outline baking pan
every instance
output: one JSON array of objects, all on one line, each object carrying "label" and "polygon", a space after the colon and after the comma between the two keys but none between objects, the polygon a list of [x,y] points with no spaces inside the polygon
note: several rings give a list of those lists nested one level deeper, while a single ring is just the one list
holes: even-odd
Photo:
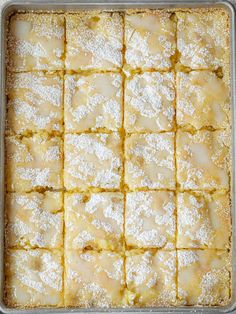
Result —
[{"label": "baking pan", "polygon": [[[235,142],[236,112],[235,108],[236,104],[236,53],[235,49],[236,41],[235,35],[236,31],[235,16],[235,12],[236,0],[229,1],[219,0],[200,0],[184,1],[178,0],[174,1],[144,0],[108,0],[94,0],[91,2],[87,2],[79,0],[63,1],[57,1],[53,0],[49,1],[43,0],[39,1],[35,0],[23,1],[17,1],[8,1],[1,9],[1,34],[0,43],[1,47],[0,51],[1,57],[1,61],[0,65],[1,69],[0,82],[1,92],[0,115],[0,309],[2,313],[37,313],[96,313],[100,312],[117,313],[196,313],[228,313],[236,311],[236,216],[235,212],[236,208],[236,187],[235,183],[236,177],[235,169],[236,163],[236,147]],[[5,91],[6,71],[5,65],[6,63],[6,37],[7,21],[10,14],[17,10],[52,11],[65,11],[98,9],[103,10],[117,10],[121,11],[130,8],[146,8],[155,9],[164,8],[168,9],[179,8],[196,8],[198,7],[202,8],[217,7],[221,7],[228,11],[230,19],[231,75],[231,99],[232,121],[232,163],[231,188],[232,210],[232,265],[231,302],[229,305],[221,307],[202,307],[198,306],[145,308],[131,308],[103,309],[91,308],[87,309],[75,308],[50,308],[28,309],[18,309],[6,307],[3,300],[4,288],[4,198],[5,188],[4,167],[5,159],[4,140],[6,101]]]}]

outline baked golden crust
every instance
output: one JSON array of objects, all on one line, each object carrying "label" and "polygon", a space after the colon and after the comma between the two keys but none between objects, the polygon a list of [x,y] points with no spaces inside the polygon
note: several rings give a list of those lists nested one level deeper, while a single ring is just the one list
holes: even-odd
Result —
[{"label": "baked golden crust", "polygon": [[63,117],[63,105],[62,107],[63,99],[63,80],[60,74],[52,73],[54,74],[39,72],[27,72],[25,73],[8,73],[7,90],[8,101],[7,106],[7,133],[14,134],[26,134],[30,132],[39,132],[46,131],[50,133],[62,133]]},{"label": "baked golden crust", "polygon": [[62,255],[60,251],[55,250],[50,252],[51,251],[40,249],[34,250],[10,250],[6,252],[6,262],[5,266],[6,282],[5,288],[6,290],[6,304],[12,307],[36,307],[49,306],[58,307],[63,306],[63,285],[62,276],[63,272],[62,261]]},{"label": "baked golden crust", "polygon": [[217,305],[224,305],[228,303],[230,299],[230,292],[229,288],[230,276],[230,257],[228,251],[202,250],[178,250],[178,297],[180,302],[184,305],[206,305],[210,306]]},{"label": "baked golden crust", "polygon": [[103,251],[104,252],[89,251],[84,252],[69,250],[65,250],[65,305],[68,306],[91,307],[121,307],[123,302],[124,278],[124,260],[118,253]]},{"label": "baked golden crust", "polygon": [[122,16],[119,13],[111,12],[96,12],[87,12],[72,14],[68,14],[66,17],[66,32],[67,36],[66,55],[65,65],[67,70],[72,70],[76,71],[81,70],[114,70],[122,67],[122,62],[123,26]]},{"label": "baked golden crust", "polygon": [[49,71],[62,70],[64,67],[63,57],[64,53],[64,42],[65,38],[64,31],[64,15],[52,14],[19,13],[11,16],[8,39],[8,67],[10,71],[20,72],[27,71],[42,70]]}]

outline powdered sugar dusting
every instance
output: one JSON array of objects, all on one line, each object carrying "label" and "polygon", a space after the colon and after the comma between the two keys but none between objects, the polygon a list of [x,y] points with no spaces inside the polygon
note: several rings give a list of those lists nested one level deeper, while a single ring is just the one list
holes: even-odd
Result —
[{"label": "powdered sugar dusting", "polygon": [[174,197],[173,193],[169,192],[134,192],[126,194],[126,240],[127,244],[143,248],[145,247],[174,248],[175,228],[175,217],[174,212],[175,208]]},{"label": "powdered sugar dusting", "polygon": [[151,73],[147,73],[136,75],[131,79],[126,82],[125,95],[125,127],[128,132],[153,131],[153,132],[160,131],[168,131],[172,130],[174,121],[174,101],[175,97],[174,82],[174,73],[167,73],[161,74],[157,72],[153,72]]},{"label": "powdered sugar dusting", "polygon": [[104,188],[119,188],[121,176],[120,174],[122,166],[120,152],[121,154],[120,137],[117,133],[111,134],[94,134],[72,135],[67,134],[65,137],[65,185],[68,190],[76,188],[79,183],[79,188],[83,189],[88,186]]},{"label": "powdered sugar dusting", "polygon": [[[123,35],[122,24],[122,19],[119,13],[111,13],[105,12],[98,15],[90,13],[79,14],[75,15],[68,15],[66,19],[67,39],[68,43],[67,47],[66,66],[67,69],[76,70],[81,69],[85,70],[92,69],[104,69],[109,70],[121,67],[122,63],[122,39]],[[76,58],[79,54],[80,58]]]}]

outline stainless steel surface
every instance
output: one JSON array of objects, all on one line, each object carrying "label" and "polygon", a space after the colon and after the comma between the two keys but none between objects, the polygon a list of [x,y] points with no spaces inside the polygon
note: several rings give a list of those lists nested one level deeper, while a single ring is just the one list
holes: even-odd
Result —
[{"label": "stainless steel surface", "polygon": [[[0,120],[0,310],[4,313],[37,313],[96,313],[100,312],[117,313],[169,313],[228,313],[236,311],[236,212],[236,201],[235,197],[236,193],[236,174],[235,170],[236,162],[236,147],[235,143],[236,123],[236,112],[235,108],[236,104],[236,41],[235,34],[236,30],[234,5],[236,8],[236,1],[212,0],[200,0],[184,1],[178,0],[174,1],[144,0],[112,0],[108,1],[104,0],[95,0],[88,2],[79,0],[63,1],[50,0],[52,1],[43,0],[39,1],[35,0],[19,1],[9,1],[4,4],[1,9],[1,28],[0,33],[1,39],[0,43],[1,47],[0,51],[1,61],[0,65],[1,69],[0,83],[1,89]],[[5,190],[4,167],[5,159],[4,142],[5,116],[6,103],[5,90],[5,83],[6,73],[5,64],[6,62],[5,57],[6,47],[5,36],[7,25],[7,20],[10,13],[17,10],[36,10],[49,11],[93,9],[100,9],[123,10],[129,8],[151,8],[155,9],[162,8],[179,8],[186,7],[192,8],[197,7],[223,7],[229,12],[231,23],[231,96],[232,118],[232,174],[231,183],[232,205],[232,296],[232,301],[228,306],[220,307],[194,307],[148,308],[131,308],[109,309],[98,309],[94,308],[90,309],[68,308],[52,308],[30,309],[20,310],[7,308],[4,304],[3,300],[4,278],[4,196]]]}]

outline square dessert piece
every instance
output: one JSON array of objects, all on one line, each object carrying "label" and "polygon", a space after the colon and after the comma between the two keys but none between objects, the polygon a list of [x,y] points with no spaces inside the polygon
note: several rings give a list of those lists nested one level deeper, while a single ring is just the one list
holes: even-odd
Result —
[{"label": "square dessert piece", "polygon": [[65,101],[64,105],[65,109],[65,133],[73,132],[96,131],[102,130],[109,131],[117,131],[121,128],[122,120],[122,78],[120,74],[110,73],[97,73],[86,76],[76,75],[65,75]]},{"label": "square dessert piece", "polygon": [[140,248],[158,248],[173,249],[175,245],[175,226],[176,222],[175,211],[175,198],[173,192],[161,191],[148,191],[146,192],[134,192],[126,194],[125,228],[125,233],[126,243],[128,246]]},{"label": "square dessert piece", "polygon": [[123,228],[124,196],[122,193],[110,192],[106,192],[102,193],[93,193],[89,195],[77,193],[66,193],[64,206],[65,208],[65,245],[66,249],[83,249],[87,248],[113,250],[121,250],[123,246]]},{"label": "square dessert piece", "polygon": [[204,250],[178,250],[178,297],[181,303],[185,305],[196,305],[215,306],[227,304],[230,300],[230,259],[228,251]]},{"label": "square dessert piece", "polygon": [[66,58],[65,62],[67,70],[72,70],[76,71],[81,70],[113,70],[121,68],[123,62],[122,58],[123,40],[123,20],[120,13],[110,12],[103,12],[93,11],[91,12],[83,12],[75,14],[68,14],[66,17],[66,31],[67,37],[66,54]]},{"label": "square dessert piece", "polygon": [[62,70],[64,66],[63,58],[64,52],[64,42],[65,38],[64,31],[64,15],[52,14],[19,13],[12,16],[10,20],[8,43],[8,52],[9,56],[8,65],[9,70],[17,72],[39,70],[51,71],[58,70]]},{"label": "square dessert piece", "polygon": [[206,71],[191,71],[193,72],[185,73],[181,72],[177,73],[177,124],[182,127],[200,129],[203,127],[211,127],[217,129],[223,129],[229,126],[230,122],[230,101],[229,88],[222,79],[218,78],[214,72]]},{"label": "square dessert piece", "polygon": [[99,252],[93,251],[86,251],[83,253],[79,251],[66,250],[65,255],[65,306],[94,307],[104,308],[111,307],[119,307],[123,305],[124,277],[124,263],[123,259],[119,254],[106,251]]},{"label": "square dessert piece", "polygon": [[24,137],[20,139],[16,137],[6,137],[6,152],[7,164],[6,169],[7,191],[12,192],[14,191],[19,192],[28,192],[39,188],[49,188],[58,189],[62,188],[62,142],[60,138],[56,137],[51,138],[46,136],[41,136],[36,134],[31,137]]},{"label": "square dessert piece", "polygon": [[133,295],[133,304],[130,305],[145,307],[167,306],[174,305],[176,300],[176,251],[166,251],[160,250],[155,253],[148,251],[143,253],[129,252],[126,258],[126,274],[127,288]]},{"label": "square dessert piece", "polygon": [[229,17],[225,10],[219,9],[212,12],[203,10],[196,12],[188,13],[190,12],[176,12],[178,22],[177,23],[177,48],[180,54],[180,58],[179,60],[181,64],[192,69],[216,69],[223,66],[229,62]]},{"label": "square dessert piece", "polygon": [[35,192],[29,193],[8,193],[6,196],[5,215],[6,213],[6,245],[9,247],[14,247],[33,248],[37,247],[42,248],[60,248],[63,243],[63,216],[62,209],[63,205],[61,192],[55,192],[47,191],[44,193],[39,193]]},{"label": "square dessert piece", "polygon": [[160,10],[150,12],[125,14],[125,43],[126,49],[125,56],[125,60],[128,67],[142,69],[147,69],[166,70],[172,68],[172,62],[171,60],[175,53],[176,46],[175,41],[176,41],[175,37],[176,25],[172,18],[170,13],[164,12]]},{"label": "square dessert piece", "polygon": [[23,134],[29,132],[37,132],[41,131],[54,132],[62,132],[63,114],[62,102],[63,84],[62,77],[58,74],[46,74],[42,72],[35,72],[31,73],[16,73],[14,74],[8,73],[7,96],[8,96],[7,113],[7,131],[14,134]]},{"label": "square dessert piece", "polygon": [[49,251],[41,249],[37,249],[35,250],[11,250],[7,251],[6,256],[5,272],[6,278],[6,285],[5,283],[6,295],[5,300],[8,306],[30,307],[51,306],[59,307],[63,305],[63,285],[62,278],[63,274],[62,259],[61,253],[57,250]]},{"label": "square dessert piece", "polygon": [[230,201],[229,194],[224,192],[216,192],[212,194],[204,192],[186,192],[177,194],[178,221],[177,248],[203,248],[222,249],[226,249],[230,247],[231,226],[230,207]]},{"label": "square dessert piece", "polygon": [[188,132],[184,132],[179,130],[177,134],[176,152],[177,156],[177,180],[181,189],[185,190],[197,189],[204,190],[225,189],[229,189],[229,172],[228,174],[229,149],[231,137],[227,131],[211,131],[205,130],[197,131],[194,135]]},{"label": "square dessert piece", "polygon": [[64,151],[65,155],[64,170],[64,183],[67,190],[71,190],[78,189],[83,191],[91,187],[105,189],[118,189],[120,186],[122,169],[121,150],[121,140],[118,133],[111,134],[83,134],[79,135],[73,134],[65,134]]},{"label": "square dessert piece", "polygon": [[125,120],[124,120],[126,132],[132,133],[133,132],[148,132],[171,131],[174,125],[174,117],[175,111],[174,107],[175,93],[175,79],[173,73],[146,72],[142,74],[134,75],[131,79],[127,79],[125,85]]},{"label": "square dessert piece", "polygon": [[125,182],[131,190],[138,188],[149,188],[151,189],[158,188],[175,189],[175,173],[174,150],[174,133],[162,133],[160,134],[133,134],[125,139]]}]

